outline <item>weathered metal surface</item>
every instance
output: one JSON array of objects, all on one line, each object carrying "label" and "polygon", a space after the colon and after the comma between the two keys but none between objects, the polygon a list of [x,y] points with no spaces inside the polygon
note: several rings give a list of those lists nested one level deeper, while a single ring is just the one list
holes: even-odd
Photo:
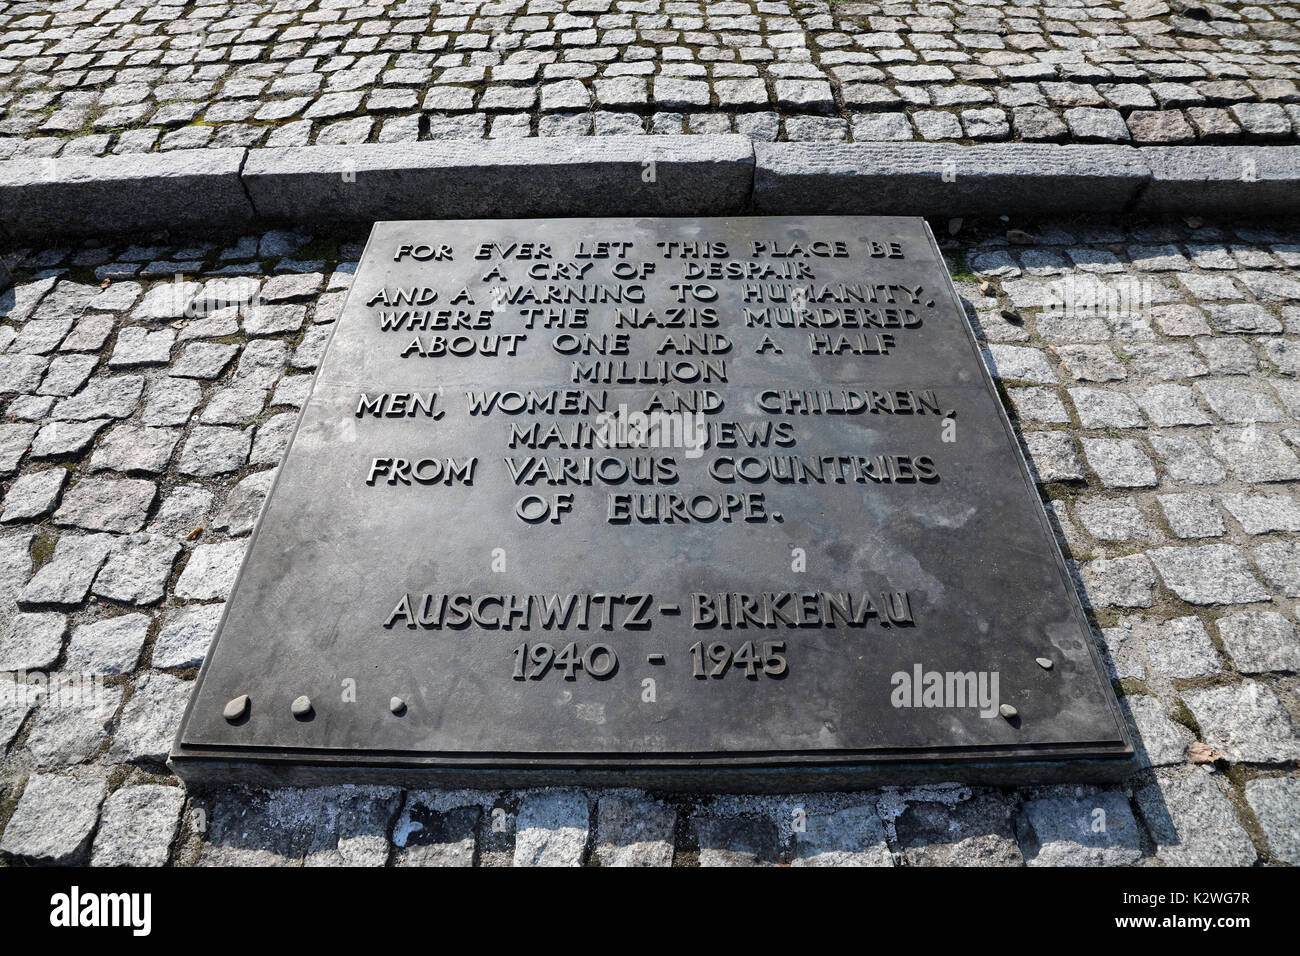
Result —
[{"label": "weathered metal surface", "polygon": [[[1129,768],[1131,747],[1036,491],[929,231],[921,219],[864,217],[390,222],[377,223],[195,690],[172,759],[189,779],[408,780],[495,785],[578,782],[722,789],[801,789],[923,779],[1021,780],[1111,777]],[[658,424],[658,437],[635,448],[640,430]]]}]

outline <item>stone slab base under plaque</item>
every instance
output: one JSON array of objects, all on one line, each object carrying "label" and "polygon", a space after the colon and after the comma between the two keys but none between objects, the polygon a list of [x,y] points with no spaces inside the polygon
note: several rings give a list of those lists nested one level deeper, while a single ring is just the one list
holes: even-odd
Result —
[{"label": "stone slab base under plaque", "polygon": [[1065,563],[933,237],[921,218],[843,217],[653,218],[378,222],[375,226],[190,701],[170,762],[188,782],[373,783],[447,787],[612,786],[719,791],[799,791],[946,780],[1005,783],[1118,779],[1133,769],[1132,748]]}]

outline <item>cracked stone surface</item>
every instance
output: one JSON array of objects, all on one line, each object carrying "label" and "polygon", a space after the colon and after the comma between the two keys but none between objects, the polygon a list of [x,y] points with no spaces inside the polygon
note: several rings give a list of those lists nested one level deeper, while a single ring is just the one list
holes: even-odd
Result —
[{"label": "cracked stone surface", "polygon": [[[110,674],[111,714],[57,710],[0,682],[0,783],[15,809],[0,825],[0,854],[13,863],[364,865],[971,865],[1297,862],[1300,515],[1300,305],[1295,300],[1300,234],[1291,226],[1175,221],[1086,221],[934,226],[991,369],[1006,388],[1008,414],[1034,465],[1055,533],[1098,627],[1098,650],[1125,692],[1121,706],[1139,743],[1141,770],[1110,789],[938,786],[810,795],[693,797],[621,791],[374,791],[350,788],[186,791],[163,763],[242,558],[257,513],[308,394],[320,332],[336,320],[365,238],[280,231],[175,244],[156,239],[0,250],[17,283],[0,301],[0,671]],[[734,13],[605,9],[570,13],[592,19],[597,43],[561,46],[570,54],[601,49],[603,17],[665,18],[644,59],[541,59],[555,43],[501,50],[457,44],[480,16],[467,4],[443,51],[389,50],[390,58],[429,54],[364,78],[365,66],[284,70],[249,80],[267,64],[251,47],[279,50],[273,63],[362,61],[400,39],[420,44],[433,33],[364,26],[375,21],[423,23],[434,13],[381,17],[381,5],[352,8],[292,39],[257,39],[256,12],[231,40],[193,48],[161,24],[210,24],[195,5],[138,12],[129,25],[159,29],[163,46],[83,52],[53,33],[74,11],[0,12],[5,38],[26,31],[0,80],[1,122],[36,113],[31,64],[61,56],[56,100],[81,89],[71,75],[145,71],[132,80],[90,79],[87,87],[146,106],[137,120],[117,119],[105,147],[158,142],[190,121],[153,122],[163,73],[192,71],[167,100],[235,111],[306,98],[282,120],[220,119],[200,128],[212,143],[226,126],[250,125],[267,137],[305,121],[305,143],[331,124],[365,115],[372,93],[449,86],[469,91],[471,119],[504,66],[504,89],[572,80],[594,97],[595,111],[697,130],[718,114],[786,135],[791,119],[843,120],[845,110],[959,135],[922,111],[951,115],[962,131],[986,129],[968,111],[1038,107],[1059,121],[1073,108],[1118,111],[1135,140],[1134,113],[1182,113],[1199,137],[1240,102],[1291,104],[1275,73],[1291,54],[1257,32],[1292,28],[1277,6],[1221,39],[1157,29],[1168,17],[1123,19],[1106,3],[1071,9],[1106,44],[1067,58],[1039,59],[1075,34],[1053,25],[1040,46],[1013,47],[1035,16],[1000,34],[1011,7],[971,12],[1004,47],[965,46],[931,14],[804,11]],[[662,55],[698,29],[687,18],[759,17],[757,32],[723,25],[720,35],[749,33],[773,58]],[[655,112],[654,82],[661,77],[705,84],[711,105]],[[131,327],[175,331],[171,345],[125,367],[111,360]],[[830,85],[836,108],[815,115],[818,87],[785,87],[791,106],[766,99],[776,79]],[[539,98],[524,108],[502,101],[493,118],[526,117],[515,132],[534,133],[546,112]],[[1192,765],[1187,747],[1201,741],[1225,754],[1215,765]],[[192,79],[246,44],[226,79]],[[20,143],[73,142],[46,130],[9,130]],[[1145,136],[1182,128],[1165,116],[1137,120]],[[420,109],[393,98],[377,127]],[[305,117],[325,95],[362,91],[358,107],[341,98]],[[543,33],[563,14],[520,12]],[[876,22],[871,47],[844,24]],[[961,74],[989,59],[996,81]],[[1215,78],[1170,75],[1194,62]],[[1040,128],[1012,117],[1009,136]],[[81,12],[103,18],[114,4]]]}]

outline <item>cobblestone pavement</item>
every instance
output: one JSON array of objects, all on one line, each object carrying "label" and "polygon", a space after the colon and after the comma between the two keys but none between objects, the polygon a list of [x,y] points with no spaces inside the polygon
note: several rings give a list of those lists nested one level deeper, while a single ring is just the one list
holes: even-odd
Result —
[{"label": "cobblestone pavement", "polygon": [[0,682],[0,858],[10,863],[545,864],[1236,864],[1300,862],[1300,639],[1300,426],[1300,231],[1062,222],[970,235],[971,227],[945,243],[952,268],[1037,471],[1147,766],[1123,786],[1002,789],[949,786],[824,795],[689,798],[626,792],[417,792],[349,787],[269,793],[242,789],[187,794],[163,763],[254,521],[361,251],[361,235],[338,240],[275,232],[190,247],[123,245],[9,251],[19,284],[0,299],[0,672],[104,675],[102,689],[71,684],[37,701]]},{"label": "cobblestone pavement", "polygon": [[445,3],[416,0],[159,0],[65,0],[54,2],[0,2],[0,157],[80,155],[227,146],[298,146],[460,137],[740,131],[758,139],[823,140],[1061,141],[1160,144],[1295,141],[1300,137],[1300,7],[1291,2],[1197,3],[1186,0],[988,0],[982,3],[875,3],[772,0],[509,0]]}]

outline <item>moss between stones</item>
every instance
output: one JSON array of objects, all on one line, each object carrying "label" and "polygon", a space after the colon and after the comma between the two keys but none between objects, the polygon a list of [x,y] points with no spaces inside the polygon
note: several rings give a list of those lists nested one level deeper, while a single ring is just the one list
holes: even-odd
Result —
[{"label": "moss between stones", "polygon": [[1175,703],[1170,715],[1173,721],[1185,727],[1194,734],[1198,741],[1203,739],[1203,733],[1197,721],[1185,703],[1179,697]]},{"label": "moss between stones", "polygon": [[1076,498],[1087,490],[1087,485],[1083,482],[1071,482],[1060,481],[1045,483],[1039,485],[1040,498],[1044,501],[1068,501]]},{"label": "moss between stones", "polygon": [[33,541],[30,552],[33,563],[33,576],[44,565],[49,561],[53,554],[58,537],[56,534],[47,531],[40,534]]},{"label": "moss between stones", "polygon": [[331,270],[341,259],[339,241],[327,238],[316,238],[298,249],[293,258],[303,261],[324,260],[327,268]]},{"label": "moss between stones", "polygon": [[1132,678],[1124,678],[1119,680],[1111,680],[1112,685],[1115,689],[1117,697],[1140,696],[1154,696],[1142,681]]}]

